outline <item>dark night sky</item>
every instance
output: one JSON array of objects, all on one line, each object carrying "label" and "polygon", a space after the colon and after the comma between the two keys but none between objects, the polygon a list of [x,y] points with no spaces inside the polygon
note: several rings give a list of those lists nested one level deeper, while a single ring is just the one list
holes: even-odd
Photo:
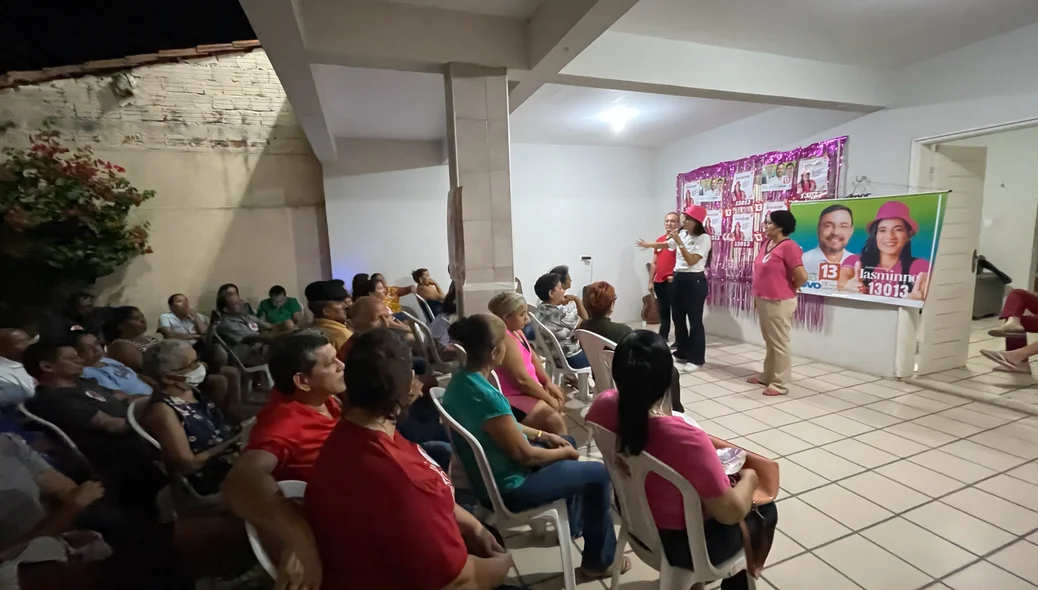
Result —
[{"label": "dark night sky", "polygon": [[150,53],[163,49],[179,49],[199,45],[254,39],[254,34],[237,0],[179,0],[160,2],[132,0],[13,0],[0,5],[0,73],[15,70],[36,70],[48,67],[79,64],[91,60],[118,58],[128,55]]}]

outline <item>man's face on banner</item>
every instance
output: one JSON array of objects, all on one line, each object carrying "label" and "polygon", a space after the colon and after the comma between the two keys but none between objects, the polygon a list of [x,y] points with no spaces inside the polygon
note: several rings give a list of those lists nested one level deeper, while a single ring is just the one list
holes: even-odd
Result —
[{"label": "man's face on banner", "polygon": [[825,254],[833,254],[841,252],[846,248],[848,241],[853,234],[854,229],[852,215],[846,210],[834,210],[820,217],[817,230],[819,247]]}]

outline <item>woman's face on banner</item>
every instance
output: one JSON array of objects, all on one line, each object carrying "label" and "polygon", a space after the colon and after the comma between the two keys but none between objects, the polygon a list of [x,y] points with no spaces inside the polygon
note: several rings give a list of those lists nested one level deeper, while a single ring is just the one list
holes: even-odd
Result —
[{"label": "woman's face on banner", "polygon": [[885,219],[878,222],[876,239],[878,248],[882,253],[890,255],[899,255],[901,251],[909,240],[909,235],[908,230],[904,221],[900,219]]}]

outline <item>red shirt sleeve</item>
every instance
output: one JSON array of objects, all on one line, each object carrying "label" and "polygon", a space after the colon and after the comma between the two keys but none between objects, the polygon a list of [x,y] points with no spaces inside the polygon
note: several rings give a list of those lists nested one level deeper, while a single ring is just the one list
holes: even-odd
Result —
[{"label": "red shirt sleeve", "polygon": [[245,450],[256,450],[265,451],[275,456],[280,466],[289,458],[293,436],[288,432],[283,432],[284,428],[278,428],[276,423],[268,425],[257,423],[250,434],[249,442]]},{"label": "red shirt sleeve", "polygon": [[798,267],[803,266],[803,262],[802,258],[803,254],[802,249],[794,242],[790,241],[790,246],[786,247],[783,255],[783,259],[787,272],[790,273]]}]

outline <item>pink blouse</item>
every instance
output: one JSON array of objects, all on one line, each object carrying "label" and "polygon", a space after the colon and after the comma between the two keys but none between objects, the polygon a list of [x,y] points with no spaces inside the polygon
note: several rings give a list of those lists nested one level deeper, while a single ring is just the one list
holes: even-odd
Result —
[{"label": "pink blouse", "polygon": [[[516,380],[511,377],[508,372],[500,368],[496,371],[500,384],[502,393],[508,400],[511,406],[525,412],[529,413],[539,400],[535,398],[522,393],[517,384]],[[535,381],[537,378],[536,369],[533,362],[532,350],[521,331],[515,332],[509,330],[508,335],[515,341],[523,361],[524,369]]]}]

